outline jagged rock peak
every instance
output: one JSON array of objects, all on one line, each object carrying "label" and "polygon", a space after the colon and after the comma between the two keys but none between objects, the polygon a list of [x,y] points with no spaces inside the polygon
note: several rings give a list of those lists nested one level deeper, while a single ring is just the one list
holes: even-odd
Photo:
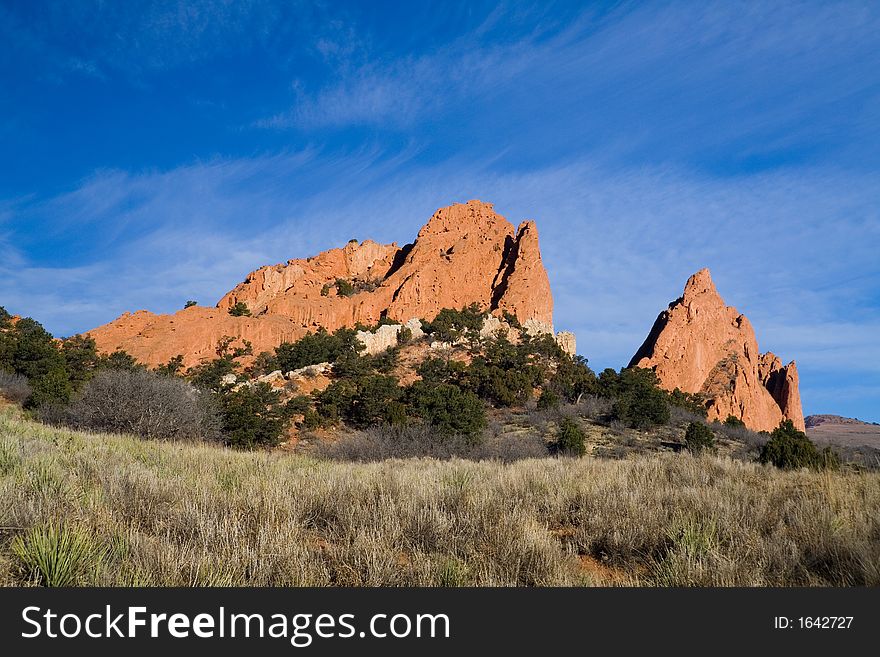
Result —
[{"label": "jagged rock peak", "polygon": [[[221,299],[213,309],[196,307],[170,315],[140,314],[125,316],[90,332],[103,352],[124,349],[143,362],[156,366],[181,353],[187,366],[210,357],[222,335],[251,341],[255,352],[272,349],[284,340],[291,340],[322,327],[330,331],[359,323],[371,325],[384,318],[405,322],[415,318],[432,320],[442,308],[460,308],[475,302],[493,314],[510,313],[536,330],[552,333],[553,302],[547,275],[541,258],[535,222],[525,221],[516,229],[488,203],[475,200],[438,209],[420,231],[414,242],[403,247],[356,240],[312,257],[293,259],[281,264],[260,267]],[[251,317],[232,317],[227,311],[242,302],[248,307]]]},{"label": "jagged rock peak", "polygon": [[732,415],[744,421],[746,425],[755,430],[772,430],[784,419],[790,419],[803,431],[804,423],[798,386],[798,374],[794,361],[785,366],[773,353],[760,354],[755,333],[749,320],[734,308],[726,305],[718,293],[708,269],[702,269],[688,279],[682,296],[659,315],[645,341],[628,365],[654,369],[663,388],[703,394],[708,400],[708,420],[723,420]]}]

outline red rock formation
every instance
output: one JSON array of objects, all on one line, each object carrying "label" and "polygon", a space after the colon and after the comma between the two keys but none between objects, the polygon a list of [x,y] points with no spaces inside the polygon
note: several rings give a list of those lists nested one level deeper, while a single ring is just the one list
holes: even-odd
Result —
[{"label": "red rock formation", "polygon": [[805,430],[798,388],[798,377],[795,362],[783,367],[779,358],[771,353],[760,354],[754,331],[746,317],[725,304],[717,292],[708,270],[703,268],[688,280],[683,295],[659,315],[649,335],[628,366],[654,369],[664,389],[678,388],[688,393],[701,393],[707,397],[708,420],[723,420],[732,415],[742,420],[750,428],[756,430],[772,430],[784,419],[791,419],[797,428]]},{"label": "red rock formation", "polygon": [[[440,209],[419,232],[414,244],[403,246],[351,241],[344,247],[326,251],[314,257],[257,269],[218,302],[216,309],[194,307],[169,315],[157,315],[144,311],[125,315],[90,332],[102,353],[123,349],[142,362],[157,366],[182,353],[187,367],[213,357],[219,339],[229,336],[252,342],[255,353],[272,349],[283,341],[296,339],[321,326],[330,331],[359,322],[370,325],[385,317],[403,322],[413,318],[432,319],[443,308],[459,308],[475,302],[493,313],[511,312],[522,322],[552,332],[552,298],[547,275],[541,259],[535,222],[523,222],[517,230],[488,203],[473,201]],[[248,305],[253,317],[232,317],[227,310],[240,301]],[[338,278],[353,284],[357,292],[347,297],[338,294],[335,284]]]}]

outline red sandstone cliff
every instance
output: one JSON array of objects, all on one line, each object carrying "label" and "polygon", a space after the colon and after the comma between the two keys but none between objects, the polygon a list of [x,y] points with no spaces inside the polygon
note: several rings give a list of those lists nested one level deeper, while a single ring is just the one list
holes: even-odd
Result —
[{"label": "red sandstone cliff", "polygon": [[[541,259],[536,226],[529,220],[516,229],[488,203],[472,201],[439,209],[419,232],[413,244],[402,247],[355,241],[312,257],[257,269],[218,302],[216,308],[192,307],[170,315],[158,315],[145,311],[128,314],[89,332],[103,353],[123,349],[142,362],[155,366],[181,354],[187,367],[214,356],[216,345],[224,335],[252,342],[255,353],[272,349],[283,341],[294,340],[322,326],[330,331],[359,322],[369,325],[384,317],[401,321],[417,318],[431,320],[443,307],[458,308],[476,302],[492,313],[509,312],[537,329],[552,332],[552,297],[547,274]],[[350,296],[339,295],[334,284],[338,278],[350,282],[357,291]],[[238,302],[246,303],[253,316],[233,317],[227,311]]]},{"label": "red sandstone cliff", "polygon": [[798,387],[798,375],[794,361],[785,366],[773,353],[760,354],[754,331],[748,319],[734,308],[727,306],[717,292],[708,270],[703,268],[688,280],[683,295],[659,315],[649,335],[628,365],[654,369],[663,387],[670,390],[677,387],[686,392],[704,394],[708,400],[708,420],[723,420],[732,415],[741,419],[752,430],[772,430],[784,419],[791,419],[797,428],[804,431],[804,422]]}]

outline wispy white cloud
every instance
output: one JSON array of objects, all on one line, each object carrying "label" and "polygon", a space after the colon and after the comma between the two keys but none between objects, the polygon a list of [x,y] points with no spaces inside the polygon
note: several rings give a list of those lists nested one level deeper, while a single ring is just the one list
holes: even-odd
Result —
[{"label": "wispy white cloud", "polygon": [[[346,59],[322,87],[297,84],[289,108],[256,122],[262,127],[307,129],[372,126],[385,130],[412,131],[419,126],[430,133],[434,122],[452,117],[491,138],[516,130],[552,135],[554,125],[567,126],[568,141],[590,149],[598,144],[625,153],[652,151],[670,157],[684,150],[699,150],[710,158],[744,136],[761,137],[724,152],[748,161],[799,148],[827,148],[835,132],[847,125],[878,137],[878,130],[837,106],[859,94],[870,94],[877,81],[861,74],[865,66],[880,65],[875,36],[880,28],[880,12],[866,4],[819,6],[704,3],[699,4],[625,5],[602,14],[586,11],[565,27],[552,24],[508,39],[491,30],[467,33],[431,51],[387,61],[366,42],[358,66]],[[534,125],[541,116],[545,125]]]}]

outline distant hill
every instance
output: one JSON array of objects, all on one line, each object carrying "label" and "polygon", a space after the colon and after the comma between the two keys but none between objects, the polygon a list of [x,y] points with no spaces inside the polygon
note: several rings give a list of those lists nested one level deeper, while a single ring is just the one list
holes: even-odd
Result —
[{"label": "distant hill", "polygon": [[861,421],[857,419],[828,414],[809,415],[805,419],[806,431],[809,437],[817,443],[847,446],[865,446],[880,448],[880,425]]}]

